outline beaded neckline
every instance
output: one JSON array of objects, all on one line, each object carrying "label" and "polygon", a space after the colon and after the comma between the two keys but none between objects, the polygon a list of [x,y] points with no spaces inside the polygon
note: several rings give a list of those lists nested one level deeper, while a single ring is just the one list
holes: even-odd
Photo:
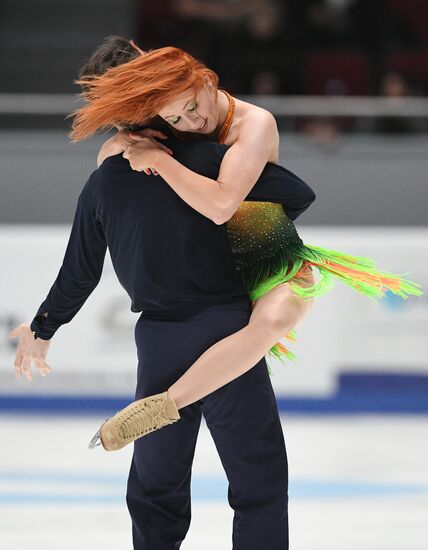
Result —
[{"label": "beaded neckline", "polygon": [[228,98],[229,102],[229,106],[226,118],[224,123],[220,130],[218,138],[218,143],[224,143],[228,134],[230,128],[232,123],[235,107],[235,102],[233,97],[225,90],[221,89],[225,93]]}]

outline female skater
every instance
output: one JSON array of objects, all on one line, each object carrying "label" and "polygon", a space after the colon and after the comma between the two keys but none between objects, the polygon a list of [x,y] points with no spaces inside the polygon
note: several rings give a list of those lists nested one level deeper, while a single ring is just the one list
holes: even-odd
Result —
[{"label": "female skater", "polygon": [[[248,326],[212,346],[168,390],[168,395],[179,409],[207,395],[250,369],[268,352],[280,358],[294,358],[293,354],[277,341],[283,334],[294,340],[293,328],[302,320],[314,298],[332,289],[335,275],[356,290],[372,298],[382,297],[387,289],[407,299],[407,294],[422,295],[417,284],[390,273],[377,271],[373,260],[303,243],[280,204],[243,202],[268,161],[277,162],[279,138],[272,114],[253,105],[238,100],[218,88],[218,76],[188,54],[177,48],[168,47],[150,51],[123,65],[110,69],[103,75],[80,80],[88,105],[75,112],[72,136],[74,142],[88,137],[101,128],[109,128],[120,125],[137,125],[143,121],[158,115],[173,128],[182,132],[204,134],[208,138],[230,146],[222,163],[217,181],[190,171],[145,136],[135,145],[123,144],[124,155],[135,170],[152,170],[159,174],[183,200],[196,210],[219,224],[226,222],[236,265],[253,303],[253,311]],[[117,449],[165,424],[145,403],[145,398],[131,404],[104,423],[94,438],[92,444],[99,438],[107,450]],[[120,143],[113,138],[100,154],[100,161],[106,155],[120,152]],[[312,267],[317,267],[321,277],[318,283],[313,282]]]}]

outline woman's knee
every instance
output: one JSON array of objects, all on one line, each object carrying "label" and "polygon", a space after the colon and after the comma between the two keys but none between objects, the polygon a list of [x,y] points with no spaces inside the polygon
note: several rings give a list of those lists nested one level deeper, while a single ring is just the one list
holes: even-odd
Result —
[{"label": "woman's knee", "polygon": [[256,323],[263,330],[271,334],[277,334],[282,335],[293,327],[302,320],[311,307],[313,300],[298,296],[293,292],[288,283],[284,283],[275,287],[280,293],[277,294],[275,300],[270,299],[274,296],[264,300],[265,296],[255,302],[251,316],[250,323]]},{"label": "woman's knee", "polygon": [[250,322],[256,323],[259,329],[271,334],[282,336],[285,330],[286,330],[295,324],[300,318],[302,314],[302,306],[298,299],[291,298],[284,302],[281,308],[276,308],[272,309],[266,308],[261,308]]}]

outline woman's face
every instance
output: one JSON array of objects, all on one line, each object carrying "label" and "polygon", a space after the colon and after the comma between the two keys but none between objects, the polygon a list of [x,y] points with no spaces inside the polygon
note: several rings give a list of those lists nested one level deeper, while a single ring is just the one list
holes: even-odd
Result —
[{"label": "woman's face", "polygon": [[174,101],[169,103],[160,110],[158,114],[162,118],[175,129],[185,132],[191,132],[209,134],[215,130],[217,126],[219,116],[217,102],[217,94],[215,86],[206,84],[195,94],[193,90],[178,96]]}]

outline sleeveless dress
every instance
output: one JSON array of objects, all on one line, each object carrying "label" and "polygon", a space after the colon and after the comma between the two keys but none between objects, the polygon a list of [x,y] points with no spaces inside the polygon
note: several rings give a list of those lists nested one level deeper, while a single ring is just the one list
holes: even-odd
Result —
[{"label": "sleeveless dress", "polygon": [[[395,274],[378,270],[374,259],[355,255],[306,243],[300,238],[294,224],[287,215],[282,204],[257,201],[243,201],[237,211],[226,223],[235,268],[248,292],[250,300],[254,302],[279,284],[288,283],[293,293],[305,300],[326,294],[333,289],[336,278],[374,301],[385,296],[388,290],[406,300],[409,295],[422,296],[423,292],[418,284],[402,277],[403,274]],[[278,359],[284,364],[285,359],[295,361],[297,356],[279,340],[268,352],[268,357]],[[217,142],[224,143],[232,122],[234,111],[234,99],[227,91],[221,89],[229,98],[229,107],[226,119],[219,133]],[[305,280],[305,273],[315,268],[319,272],[319,280],[310,286]],[[296,341],[296,333],[294,329],[284,336],[290,341]],[[268,362],[269,375],[273,374]]]}]

